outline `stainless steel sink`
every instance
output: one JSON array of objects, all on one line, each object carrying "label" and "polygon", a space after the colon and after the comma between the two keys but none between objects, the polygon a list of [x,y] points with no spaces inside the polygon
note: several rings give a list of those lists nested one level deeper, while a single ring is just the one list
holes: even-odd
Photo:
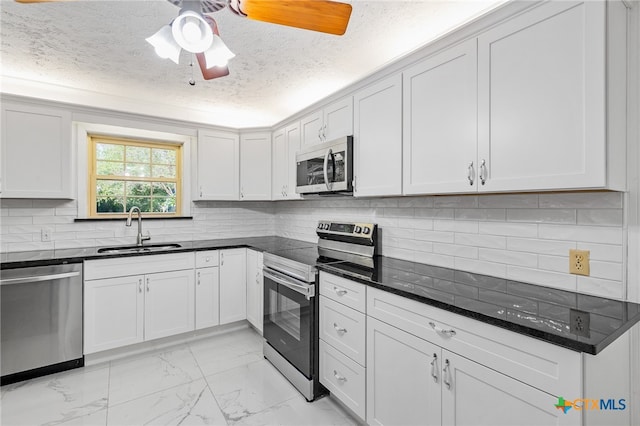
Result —
[{"label": "stainless steel sink", "polygon": [[174,244],[160,244],[140,246],[130,246],[108,247],[101,248],[96,251],[99,253],[110,253],[114,254],[123,253],[140,253],[149,252],[164,251],[179,248],[181,248],[181,245],[173,243]]}]

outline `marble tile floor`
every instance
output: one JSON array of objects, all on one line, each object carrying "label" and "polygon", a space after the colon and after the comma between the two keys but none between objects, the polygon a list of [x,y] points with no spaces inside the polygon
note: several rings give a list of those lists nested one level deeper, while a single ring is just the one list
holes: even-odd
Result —
[{"label": "marble tile floor", "polygon": [[356,425],[356,421],[331,399],[326,397],[309,404],[297,391],[262,355],[262,338],[251,329],[244,329],[171,348],[90,366],[2,387],[0,398],[0,424],[4,426],[23,425],[202,425]]}]

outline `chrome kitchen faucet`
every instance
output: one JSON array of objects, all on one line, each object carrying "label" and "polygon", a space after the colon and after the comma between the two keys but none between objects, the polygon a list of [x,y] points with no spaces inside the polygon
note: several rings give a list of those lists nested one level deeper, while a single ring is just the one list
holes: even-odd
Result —
[{"label": "chrome kitchen faucet", "polygon": [[140,208],[136,206],[132,206],[129,212],[126,222],[126,227],[130,227],[132,223],[132,215],[135,209],[139,215],[137,216],[138,222],[138,227],[137,238],[136,242],[137,246],[142,246],[144,241],[150,240],[151,238],[149,231],[147,231],[147,235],[142,235],[142,223],[141,212]]}]

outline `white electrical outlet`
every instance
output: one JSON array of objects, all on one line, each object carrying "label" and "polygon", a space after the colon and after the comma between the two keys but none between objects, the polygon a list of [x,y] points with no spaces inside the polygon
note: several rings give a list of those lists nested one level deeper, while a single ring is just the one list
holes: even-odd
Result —
[{"label": "white electrical outlet", "polygon": [[41,241],[44,242],[50,242],[51,240],[51,229],[47,228],[42,228],[41,231]]}]

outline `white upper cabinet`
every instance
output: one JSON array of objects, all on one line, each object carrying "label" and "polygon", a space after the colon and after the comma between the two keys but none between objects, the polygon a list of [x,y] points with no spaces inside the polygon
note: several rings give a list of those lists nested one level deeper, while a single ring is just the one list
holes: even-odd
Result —
[{"label": "white upper cabinet", "polygon": [[626,8],[621,2],[572,2],[558,1],[547,3],[503,23],[480,35],[478,39],[478,118],[478,151],[480,191],[546,190],[599,188],[624,189],[624,131],[625,85]]},{"label": "white upper cabinet", "polygon": [[199,130],[198,135],[197,149],[193,151],[196,155],[197,172],[195,190],[193,200],[239,200],[239,189],[240,175],[239,171],[240,161],[240,149],[239,136],[233,132],[211,131]]},{"label": "white upper cabinet", "polygon": [[476,40],[473,39],[429,57],[403,72],[404,94],[403,124],[404,128],[403,139],[403,190],[405,194],[416,194],[476,191],[474,171],[476,167],[477,136],[476,79],[477,73]]},{"label": "white upper cabinet", "polygon": [[1,154],[1,197],[6,198],[35,198],[74,199],[72,174],[75,169],[72,160],[71,113],[64,110],[3,101],[2,107]]},{"label": "white upper cabinet", "polygon": [[353,98],[349,96],[326,106],[321,110],[317,111],[302,118],[300,123],[301,133],[301,147],[305,148],[311,145],[322,143],[353,134]]},{"label": "white upper cabinet", "polygon": [[257,132],[255,133],[248,133],[240,135],[240,199],[245,200],[271,200],[271,134],[267,132]]},{"label": "white upper cabinet", "polygon": [[295,199],[299,199],[300,195],[295,192],[296,182],[296,161],[295,157],[300,147],[300,123],[296,122],[284,127],[280,128],[273,132],[272,161],[272,200]]},{"label": "white upper cabinet", "polygon": [[402,76],[398,74],[373,84],[356,93],[353,98],[354,110],[354,196],[378,196],[401,195],[402,191]]}]

